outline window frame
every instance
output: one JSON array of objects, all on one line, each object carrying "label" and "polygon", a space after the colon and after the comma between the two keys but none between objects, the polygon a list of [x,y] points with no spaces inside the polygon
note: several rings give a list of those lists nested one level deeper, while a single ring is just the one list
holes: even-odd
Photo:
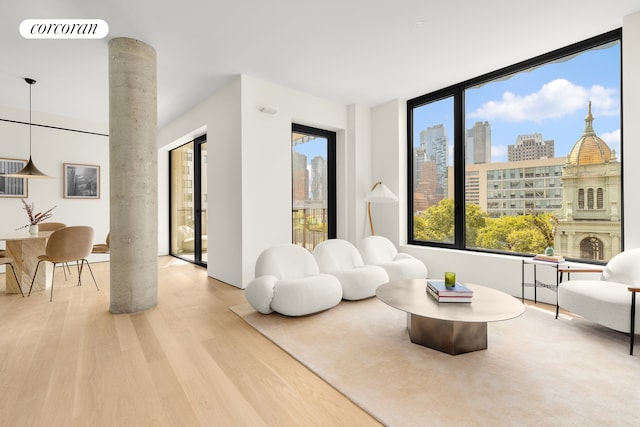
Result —
[{"label": "window frame", "polygon": [[[295,132],[312,135],[324,138],[327,140],[327,216],[328,226],[327,233],[328,239],[335,239],[337,236],[337,165],[336,157],[337,149],[337,137],[336,132],[304,125],[297,123],[292,123],[291,132]],[[290,240],[293,240],[293,232]]]},{"label": "window frame", "polygon": [[[497,70],[433,92],[410,99],[406,102],[407,110],[407,230],[408,244],[420,246],[445,248],[475,252],[492,253],[515,256],[526,255],[514,252],[506,252],[480,248],[467,248],[465,238],[466,227],[465,220],[465,152],[465,121],[464,94],[465,90],[477,86],[542,65],[616,41],[620,43],[620,130],[623,135],[623,113],[622,46],[623,42],[622,29],[619,28],[608,32]],[[416,240],[414,236],[414,201],[413,197],[414,185],[414,167],[413,163],[414,141],[413,110],[422,106],[444,99],[452,96],[454,100],[453,139],[454,219],[454,242],[450,243]],[[624,251],[624,170],[623,139],[620,143],[621,162],[620,189],[620,213],[621,251]]]}]

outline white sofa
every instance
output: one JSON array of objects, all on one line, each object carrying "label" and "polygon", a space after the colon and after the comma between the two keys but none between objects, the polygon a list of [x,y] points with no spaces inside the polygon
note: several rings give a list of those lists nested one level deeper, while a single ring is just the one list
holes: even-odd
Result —
[{"label": "white sofa", "polygon": [[388,239],[382,236],[374,236],[365,237],[359,244],[359,249],[362,255],[364,263],[370,265],[376,265],[384,268],[388,275],[390,281],[405,279],[423,279],[427,278],[428,271],[426,265],[422,262],[409,254],[403,253],[398,253],[397,249],[393,243]]},{"label": "white sofa", "polygon": [[313,255],[319,266],[320,272],[330,274],[336,277],[341,284],[343,292],[343,300],[359,300],[374,296],[378,286],[389,281],[389,277],[385,270],[378,266],[364,264],[361,254],[355,246],[348,241],[340,239],[330,239],[320,243],[314,248]]},{"label": "white sofa", "polygon": [[256,262],[255,271],[255,279],[250,282],[245,289],[245,297],[251,306],[257,311],[264,314],[268,314],[274,311],[287,316],[298,316],[307,315],[326,310],[335,306],[342,300],[342,287],[337,278],[331,275],[320,273],[318,266],[312,254],[307,250],[300,246],[292,244],[282,244],[267,249],[261,253]]},{"label": "white sofa", "polygon": [[[626,333],[631,332],[631,306],[632,294],[628,288],[640,287],[640,249],[631,249],[614,256],[607,264],[602,273],[600,280],[571,280],[558,284],[558,305],[564,309],[609,328]],[[634,326],[639,326],[640,314],[636,309]]]}]

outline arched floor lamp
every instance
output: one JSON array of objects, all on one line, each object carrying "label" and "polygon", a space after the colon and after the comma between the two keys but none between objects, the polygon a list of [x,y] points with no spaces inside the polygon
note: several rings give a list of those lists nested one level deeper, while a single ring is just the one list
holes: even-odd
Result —
[{"label": "arched floor lamp", "polygon": [[371,208],[371,203],[393,203],[398,201],[398,197],[381,182],[383,181],[377,181],[373,186],[369,194],[365,199],[367,202],[367,208],[369,223],[370,225],[371,235],[375,235],[372,221]]}]

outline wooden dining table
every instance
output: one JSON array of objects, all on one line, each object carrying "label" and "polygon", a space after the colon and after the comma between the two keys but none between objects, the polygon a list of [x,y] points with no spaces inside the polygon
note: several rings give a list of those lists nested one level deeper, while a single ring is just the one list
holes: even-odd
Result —
[{"label": "wooden dining table", "polygon": [[[47,239],[54,231],[41,231],[37,234],[33,235],[26,231],[17,231],[15,232],[0,234],[0,241],[6,241],[6,246],[7,256],[13,258],[13,264],[20,284],[16,283],[15,277],[11,274],[5,274],[6,282],[5,294],[21,293],[18,286],[21,285],[25,296],[29,289],[38,261],[38,255],[45,254]],[[34,280],[33,290],[43,290],[51,286],[53,277],[53,263],[46,262],[38,268],[38,273]]]}]

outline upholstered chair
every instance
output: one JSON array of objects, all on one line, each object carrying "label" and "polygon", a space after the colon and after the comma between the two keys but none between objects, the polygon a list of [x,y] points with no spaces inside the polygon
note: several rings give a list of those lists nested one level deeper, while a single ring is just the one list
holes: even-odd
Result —
[{"label": "upholstered chair", "polygon": [[[640,326],[640,314],[636,309],[634,294],[640,289],[640,248],[623,251],[610,259],[603,271],[599,280],[569,280],[558,285],[558,305],[564,309],[581,316],[586,319],[617,331],[630,334],[630,350],[632,354],[635,325]],[[577,273],[572,273],[573,277]]]},{"label": "upholstered chair", "polygon": [[292,244],[282,244],[264,250],[258,257],[255,267],[255,279],[250,282],[245,289],[245,296],[250,305],[257,311],[264,314],[275,312],[289,316],[303,316],[326,310],[337,305],[342,300],[342,288],[339,281],[333,276],[326,274],[321,274],[314,258],[308,250],[300,246]]},{"label": "upholstered chair", "polygon": [[110,231],[106,236],[106,238],[105,243],[94,244],[92,248],[92,249],[91,253],[98,254],[106,254],[110,253]]},{"label": "upholstered chair", "polygon": [[66,225],[66,224],[58,222],[43,222],[39,224],[38,225],[38,230],[41,231],[54,231],[67,226]]},{"label": "upholstered chair", "polygon": [[[0,265],[6,265],[12,270],[14,278],[15,278],[17,286],[19,287],[22,297],[24,297],[24,295],[21,284],[16,273],[13,263],[14,262],[13,258],[7,256],[6,252],[3,250],[4,253],[0,254]],[[7,268],[5,271],[5,275],[8,274]]]},{"label": "upholstered chair", "polygon": [[393,243],[385,237],[375,235],[363,238],[358,246],[363,258],[364,263],[370,265],[376,265],[384,268],[388,275],[390,281],[405,279],[423,279],[427,278],[428,271],[426,266],[423,262],[408,254],[404,253],[398,253],[397,249]]},{"label": "upholstered chair", "polygon": [[365,265],[358,249],[348,241],[340,239],[330,239],[320,243],[314,248],[313,255],[319,266],[320,272],[330,274],[338,278],[342,286],[344,300],[358,300],[374,296],[378,286],[389,281],[389,276],[382,267],[371,265]]},{"label": "upholstered chair", "polygon": [[42,262],[50,262],[54,264],[50,301],[52,301],[55,275],[55,265],[59,263],[65,263],[73,261],[78,261],[78,286],[81,286],[81,274],[85,262],[89,270],[98,291],[99,289],[87,258],[91,252],[94,235],[93,228],[88,226],[71,226],[58,229],[51,234],[46,242],[45,254],[39,255],[38,260],[29,291],[30,295],[37,272]]}]

